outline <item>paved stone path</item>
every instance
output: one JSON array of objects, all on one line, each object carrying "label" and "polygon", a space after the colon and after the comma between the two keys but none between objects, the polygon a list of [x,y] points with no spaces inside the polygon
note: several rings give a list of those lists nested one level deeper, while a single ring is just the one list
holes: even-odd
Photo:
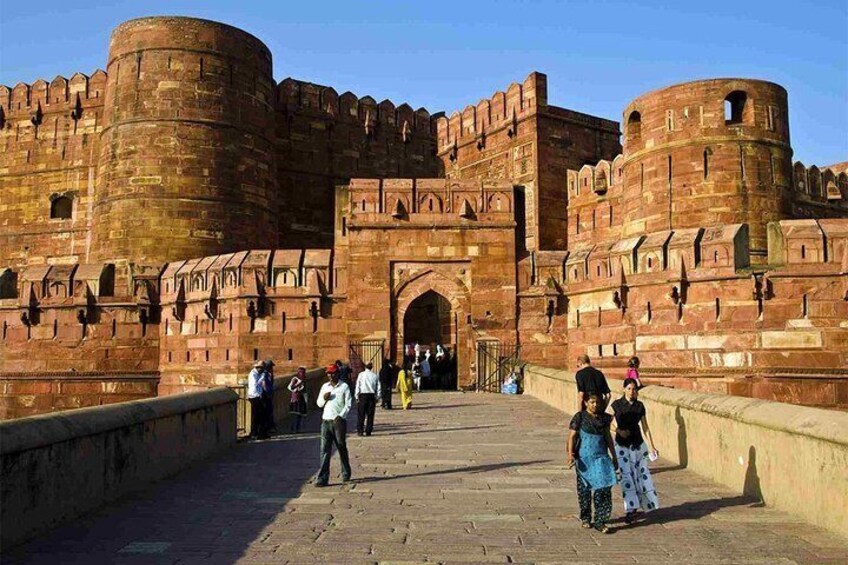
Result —
[{"label": "paved stone path", "polygon": [[[343,486],[336,477],[328,488],[318,489],[307,483],[317,464],[318,434],[282,435],[268,441],[241,444],[215,460],[188,471],[4,555],[3,563],[140,563],[192,565],[243,563],[447,563],[667,563],[788,565],[793,563],[848,564],[847,542],[701,479],[659,461],[654,474],[663,508],[635,526],[623,525],[620,497],[615,496],[614,533],[605,535],[581,528],[575,516],[574,474],[562,465],[567,418],[531,398],[459,393],[425,393],[416,395],[413,411],[378,411],[376,434],[369,438],[349,437],[355,481]],[[333,476],[338,477],[338,462],[334,457]],[[308,429],[317,430],[317,418]]]}]

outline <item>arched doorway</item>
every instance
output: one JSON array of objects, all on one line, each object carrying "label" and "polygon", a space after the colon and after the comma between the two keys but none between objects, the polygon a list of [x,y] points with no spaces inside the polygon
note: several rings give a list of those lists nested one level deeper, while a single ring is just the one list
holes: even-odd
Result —
[{"label": "arched doorway", "polygon": [[[456,389],[456,371],[454,362],[456,358],[455,322],[450,301],[434,290],[428,290],[413,300],[406,309],[403,318],[403,345],[419,344],[421,351],[430,351],[430,360],[431,378],[424,380],[422,387],[436,389]],[[443,346],[450,354],[447,359],[436,358],[437,346]]]}]

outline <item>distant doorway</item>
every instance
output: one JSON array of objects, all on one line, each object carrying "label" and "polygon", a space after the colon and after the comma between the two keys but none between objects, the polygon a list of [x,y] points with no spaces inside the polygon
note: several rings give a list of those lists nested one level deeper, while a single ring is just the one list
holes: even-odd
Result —
[{"label": "distant doorway", "polygon": [[[414,348],[417,343],[421,358],[426,357],[426,351],[430,353],[428,361],[430,376],[422,379],[422,389],[456,390],[456,371],[455,367],[456,349],[453,337],[453,319],[450,303],[444,296],[430,289],[411,302],[404,315],[403,330],[404,356],[412,362]],[[439,355],[439,347],[447,352],[446,356]]]}]

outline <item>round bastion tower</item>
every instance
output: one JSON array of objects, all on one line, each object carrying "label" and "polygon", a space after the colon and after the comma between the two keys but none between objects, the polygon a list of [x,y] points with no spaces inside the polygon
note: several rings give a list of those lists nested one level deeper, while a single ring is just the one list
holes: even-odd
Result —
[{"label": "round bastion tower", "polygon": [[142,263],[159,263],[253,248],[272,248],[276,243],[275,177],[273,159],[275,85],[272,75],[272,58],[267,46],[248,33],[221,23],[181,17],[153,17],[127,21],[116,28],[111,37],[100,161],[93,213],[92,256],[101,261],[125,259]]},{"label": "round bastion tower", "polygon": [[624,111],[624,234],[630,235],[667,230],[741,223],[749,224],[752,263],[764,263],[766,255],[766,227],[769,222],[789,217],[792,156],[789,134],[787,91],[777,84],[751,79],[715,79],[684,83],[645,94],[631,102]]}]

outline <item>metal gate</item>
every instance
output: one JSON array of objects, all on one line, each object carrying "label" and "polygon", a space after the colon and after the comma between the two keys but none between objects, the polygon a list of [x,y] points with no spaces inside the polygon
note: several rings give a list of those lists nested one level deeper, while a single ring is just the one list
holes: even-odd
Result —
[{"label": "metal gate", "polygon": [[520,359],[520,345],[512,343],[504,343],[497,340],[480,340],[476,341],[477,349],[477,359],[476,367],[477,381],[476,390],[486,392],[501,392],[501,387],[504,381],[511,372],[518,370],[521,364]]},{"label": "metal gate", "polygon": [[366,363],[372,363],[374,372],[378,373],[382,367],[384,352],[385,340],[372,339],[349,343],[349,361],[352,374],[354,378],[365,369]]}]

